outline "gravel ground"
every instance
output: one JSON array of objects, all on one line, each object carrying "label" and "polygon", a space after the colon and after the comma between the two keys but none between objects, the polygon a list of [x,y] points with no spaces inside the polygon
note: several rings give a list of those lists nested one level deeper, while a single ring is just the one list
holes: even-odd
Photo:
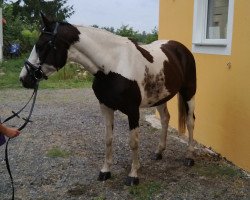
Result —
[{"label": "gravel ground", "polygon": [[[128,143],[128,128],[127,117],[119,112],[115,112],[114,147],[114,163],[112,167],[112,178],[105,182],[97,181],[98,174],[103,162],[104,152],[104,129],[98,103],[91,89],[70,89],[68,90],[40,90],[32,117],[33,123],[28,125],[19,137],[11,141],[9,151],[10,163],[13,174],[16,194],[16,199],[30,200],[37,199],[56,200],[91,199],[95,200],[112,199],[126,200],[133,199],[163,199],[176,200],[186,199],[195,200],[216,199],[239,200],[249,200],[250,180],[243,172],[218,156],[211,155],[198,148],[196,154],[196,165],[190,168],[183,166],[182,162],[186,149],[186,143],[180,142],[179,137],[173,129],[169,130],[168,145],[161,161],[151,161],[151,156],[157,145],[160,131],[152,127],[145,120],[145,116],[153,113],[155,109],[141,110],[141,131],[140,154],[141,167],[139,172],[140,176],[140,184],[137,188],[124,186],[124,181],[130,169],[131,158]],[[17,110],[23,105],[32,92],[28,90],[0,90],[0,113],[3,118],[7,117],[12,109]],[[0,146],[0,165],[0,200],[10,199],[11,193],[10,180],[4,163],[4,147]],[[12,124],[21,124],[16,119]],[[58,150],[55,154],[51,155],[52,150]]]}]

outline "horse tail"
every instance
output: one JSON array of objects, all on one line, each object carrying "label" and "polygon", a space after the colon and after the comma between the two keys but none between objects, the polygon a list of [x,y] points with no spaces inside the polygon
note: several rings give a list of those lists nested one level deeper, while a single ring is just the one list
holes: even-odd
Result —
[{"label": "horse tail", "polygon": [[184,134],[186,130],[186,126],[187,114],[187,108],[188,110],[187,106],[188,106],[186,102],[184,101],[183,97],[179,92],[178,94],[178,122],[178,129],[179,133]]}]

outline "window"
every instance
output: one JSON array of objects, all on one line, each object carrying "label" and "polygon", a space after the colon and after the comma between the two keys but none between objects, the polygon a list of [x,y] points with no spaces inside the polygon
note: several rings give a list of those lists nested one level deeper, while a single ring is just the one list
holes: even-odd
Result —
[{"label": "window", "polygon": [[194,9],[193,37],[193,51],[196,53],[220,54],[225,55],[230,55],[231,53],[232,34],[233,26],[233,18],[234,4],[234,0],[195,0]]},{"label": "window", "polygon": [[208,3],[208,7],[206,33],[206,38],[209,39],[226,39],[228,14],[228,6],[229,0],[217,0],[219,1],[213,0],[209,0]]}]

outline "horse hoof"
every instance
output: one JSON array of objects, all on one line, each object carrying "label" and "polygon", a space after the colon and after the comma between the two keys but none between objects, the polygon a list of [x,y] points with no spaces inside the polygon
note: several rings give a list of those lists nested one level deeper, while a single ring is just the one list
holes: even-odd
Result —
[{"label": "horse hoof", "polygon": [[188,167],[194,166],[195,162],[194,163],[194,159],[190,158],[185,158],[184,161],[184,165],[186,166],[190,166]]},{"label": "horse hoof", "polygon": [[100,172],[99,175],[98,180],[101,181],[105,181],[111,178],[111,172]]},{"label": "horse hoof", "polygon": [[156,153],[152,156],[152,160],[157,160],[155,161],[159,160],[162,160],[162,154],[158,153]]},{"label": "horse hoof", "polygon": [[139,178],[137,177],[131,177],[129,176],[126,178],[125,185],[130,186],[138,185],[139,183]]}]

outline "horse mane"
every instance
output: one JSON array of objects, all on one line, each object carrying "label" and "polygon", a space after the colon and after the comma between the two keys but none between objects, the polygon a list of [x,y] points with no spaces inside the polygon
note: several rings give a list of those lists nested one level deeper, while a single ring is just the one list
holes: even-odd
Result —
[{"label": "horse mane", "polygon": [[74,26],[67,22],[59,22],[60,24],[58,32],[58,36],[60,36],[64,38],[65,41],[66,39],[68,43],[72,44],[76,42],[77,41],[79,41],[79,37],[80,33],[78,29]]}]

